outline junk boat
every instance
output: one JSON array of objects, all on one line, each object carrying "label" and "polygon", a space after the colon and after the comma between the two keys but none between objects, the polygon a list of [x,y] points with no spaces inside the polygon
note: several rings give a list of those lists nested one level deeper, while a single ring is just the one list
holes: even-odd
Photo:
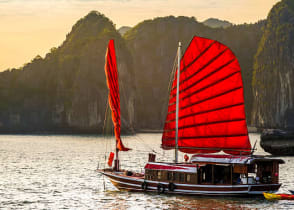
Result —
[{"label": "junk boat", "polygon": [[[118,78],[114,41],[110,40],[107,51],[105,69],[109,94],[109,104],[112,111],[112,117],[116,142],[116,155],[113,168],[112,165],[115,154],[111,151],[108,162],[109,168],[98,169],[99,172],[108,177],[115,187],[121,190],[144,192],[152,192],[173,194],[234,196],[261,195],[264,191],[275,192],[280,188],[279,177],[279,164],[285,163],[283,160],[253,155],[254,150],[251,146],[249,139],[245,115],[242,76],[238,60],[230,49],[217,41],[195,36],[190,43],[182,57],[181,56],[181,45],[180,42],[177,54],[178,64],[170,94],[167,115],[162,137],[162,149],[166,150],[175,149],[175,161],[167,162],[156,162],[156,154],[149,154],[149,160],[145,167],[144,173],[137,173],[120,168],[118,152],[130,150],[123,145],[120,135],[120,104]],[[178,161],[178,151],[185,153],[185,161]]]}]

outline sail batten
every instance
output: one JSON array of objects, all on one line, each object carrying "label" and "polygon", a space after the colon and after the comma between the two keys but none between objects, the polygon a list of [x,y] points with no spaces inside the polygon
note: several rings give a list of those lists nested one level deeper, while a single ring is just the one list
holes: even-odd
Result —
[{"label": "sail batten", "polygon": [[[180,151],[188,153],[211,153],[223,151],[229,154],[240,154],[240,149],[244,155],[251,153],[251,147],[248,135],[244,104],[243,86],[240,66],[237,59],[230,49],[224,45],[216,41],[199,37],[194,37],[183,56],[181,60],[179,91],[179,96],[178,139],[179,137],[178,145]],[[176,94],[176,86],[177,74],[175,74],[169,100],[169,104],[162,139],[162,149],[168,149],[175,148]]]},{"label": "sail batten", "polygon": [[[195,63],[200,57],[204,55],[204,53],[206,53],[211,47],[215,42],[215,41],[211,43],[210,44],[206,49],[205,49],[195,58],[188,64],[184,66],[184,68],[180,71],[182,72],[186,71],[189,67]],[[185,55],[186,54],[182,55],[185,56]],[[174,86],[173,88],[175,88]]]},{"label": "sail batten", "polygon": [[[201,82],[206,79],[209,79],[211,75],[212,76],[223,68],[230,64],[230,63],[234,61],[234,59],[230,61],[219,68],[218,68],[214,71],[207,75],[199,79],[198,81],[191,84],[187,87],[186,88],[181,90],[181,93],[193,87]],[[223,80],[227,79],[227,78],[232,76],[237,73],[239,72],[237,71],[235,72],[233,72],[229,75],[225,77],[224,78],[217,81],[216,82],[206,86],[207,87],[202,87],[204,88],[209,87],[218,83],[222,81]],[[172,98],[176,97],[175,96],[175,94],[172,94]],[[183,99],[185,98],[184,96]]]},{"label": "sail batten", "polygon": [[[184,84],[185,82],[189,80],[193,77],[198,76],[196,75],[202,72],[200,71],[202,71],[211,64],[222,55],[223,55],[223,53],[227,50],[225,50],[223,51],[215,57],[213,58],[207,63],[203,66],[197,71],[194,71],[196,72],[180,82],[180,85]],[[177,88],[175,87],[177,86],[173,87],[173,89]],[[187,66],[184,68],[187,69]],[[195,63],[193,61],[193,63],[191,65]],[[189,64],[188,66],[190,66]]]},{"label": "sail batten", "polygon": [[105,63],[105,70],[107,85],[109,89],[109,93],[108,97],[109,105],[111,109],[112,115],[112,119],[114,126],[114,132],[116,140],[116,148],[120,151],[128,151],[129,149],[124,146],[122,142],[120,134],[121,130],[120,107],[120,98],[119,91],[118,76],[116,60],[116,57],[114,45],[114,41],[110,39],[108,46],[106,54]]},{"label": "sail batten", "polygon": [[[221,82],[232,77],[236,74],[238,74],[238,72],[233,72],[233,73],[227,76],[226,77],[214,82],[215,83],[208,84],[207,86],[203,87],[200,89],[198,89],[193,92],[189,93],[189,95],[186,95],[182,96],[181,100],[183,100],[190,97],[195,94],[199,92],[203,91],[208,88],[213,87],[211,86],[216,85]],[[192,88],[197,84],[194,84],[196,83],[192,84],[187,88],[185,90]],[[174,95],[171,99],[172,100],[174,99]],[[174,101],[172,104],[168,104],[171,105],[173,105]],[[183,92],[183,91],[184,90],[180,91]]]},{"label": "sail batten", "polygon": [[[243,106],[243,103],[237,103],[239,104],[234,104],[227,106],[217,108],[209,110],[201,111],[190,114],[184,115],[179,117],[179,119],[183,119],[189,117],[194,117],[201,114],[206,114],[212,112],[216,112],[223,109],[227,109],[238,106]],[[167,120],[166,123],[170,123],[175,121],[175,118],[169,120]],[[169,114],[173,113],[175,112],[171,112]]]},{"label": "sail batten", "polygon": [[[233,92],[240,89],[243,89],[243,87],[239,86],[241,87],[237,87],[233,89],[227,91],[223,93],[217,94],[219,95],[214,95],[208,98],[205,98],[201,100],[197,101],[194,102],[185,106],[180,107],[180,110],[182,110],[193,106],[207,101],[213,99],[218,98],[216,97],[220,97]],[[173,113],[176,111],[174,111],[174,110],[167,113],[171,114],[169,113]]]},{"label": "sail batten", "polygon": [[[218,121],[214,121],[202,123],[198,123],[197,125],[192,124],[194,125],[187,125],[179,127],[178,128],[179,130],[182,129],[190,128],[200,126],[214,124],[222,123],[226,123],[238,121],[243,121],[247,119],[241,118],[237,119],[227,120]],[[165,130],[165,132],[171,132],[175,130],[170,129],[172,130]]]}]

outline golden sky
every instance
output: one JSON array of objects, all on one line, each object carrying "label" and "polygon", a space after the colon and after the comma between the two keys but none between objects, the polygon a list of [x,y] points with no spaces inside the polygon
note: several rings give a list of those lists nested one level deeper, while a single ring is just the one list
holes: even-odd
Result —
[{"label": "golden sky", "polygon": [[30,61],[37,55],[44,56],[53,47],[59,46],[65,38],[66,34],[70,32],[71,28],[76,21],[92,10],[96,10],[104,14],[114,22],[118,28],[121,26],[133,26],[141,21],[155,17],[172,15],[177,16],[194,16],[197,20],[202,21],[211,17],[227,20],[235,24],[244,23],[253,23],[261,19],[265,19],[272,6],[280,0],[0,0],[0,71],[10,68],[17,68]]}]

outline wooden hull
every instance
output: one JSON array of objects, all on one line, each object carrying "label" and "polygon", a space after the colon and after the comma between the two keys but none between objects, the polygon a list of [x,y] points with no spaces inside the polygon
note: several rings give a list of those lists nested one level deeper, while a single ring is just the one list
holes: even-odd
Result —
[{"label": "wooden hull", "polygon": [[[112,172],[100,170],[99,172],[108,177],[112,183],[117,189],[138,192],[152,192],[172,194],[189,195],[207,195],[230,196],[241,196],[260,195],[264,192],[276,192],[280,188],[281,184],[263,184],[241,185],[209,185],[187,184],[179,184],[175,183],[175,190],[169,190],[168,185],[169,187],[169,182],[161,182],[157,181],[145,180],[144,177],[139,177],[127,176],[120,172]],[[145,189],[143,185],[147,185]]]}]

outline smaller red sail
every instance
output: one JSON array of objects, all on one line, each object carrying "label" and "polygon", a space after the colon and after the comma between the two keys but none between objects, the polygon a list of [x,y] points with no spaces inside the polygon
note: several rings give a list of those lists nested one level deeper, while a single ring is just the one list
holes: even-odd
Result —
[{"label": "smaller red sail", "polygon": [[109,94],[108,98],[110,107],[112,112],[112,119],[114,126],[114,130],[116,141],[116,148],[120,151],[127,151],[131,149],[125,147],[122,142],[121,139],[120,134],[121,130],[120,109],[120,97],[119,92],[118,75],[117,70],[116,57],[114,45],[114,41],[110,39],[108,46],[107,52],[106,53],[105,70],[107,85],[109,89]]}]

